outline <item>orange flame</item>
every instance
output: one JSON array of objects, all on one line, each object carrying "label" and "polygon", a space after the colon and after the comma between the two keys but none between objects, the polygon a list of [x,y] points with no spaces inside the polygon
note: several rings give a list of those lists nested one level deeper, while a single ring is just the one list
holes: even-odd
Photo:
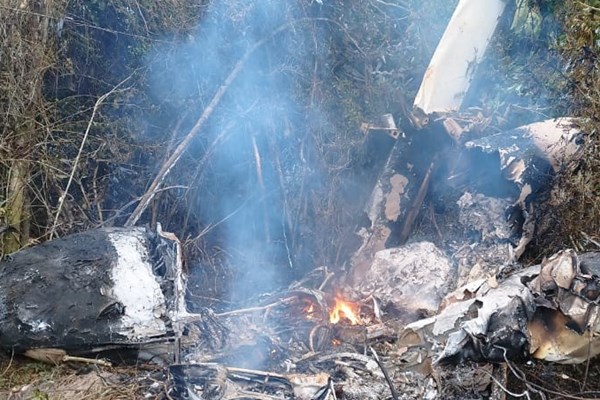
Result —
[{"label": "orange flame", "polygon": [[303,312],[305,313],[305,317],[307,320],[311,320],[314,319],[314,314],[316,311],[314,304],[310,303],[304,307]]},{"label": "orange flame", "polygon": [[362,323],[359,314],[359,308],[358,304],[346,301],[339,296],[336,296],[334,308],[330,311],[329,316],[330,321],[333,325],[339,323],[342,318],[347,319],[352,325],[356,325]]}]

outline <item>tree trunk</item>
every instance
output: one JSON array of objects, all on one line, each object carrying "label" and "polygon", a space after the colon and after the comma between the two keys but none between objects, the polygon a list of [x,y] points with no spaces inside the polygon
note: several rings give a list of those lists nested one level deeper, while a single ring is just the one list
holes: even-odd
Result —
[{"label": "tree trunk", "polygon": [[4,236],[3,253],[8,254],[15,252],[28,242],[28,224],[27,196],[26,192],[29,173],[28,161],[24,160],[17,160],[12,163],[8,178],[6,212],[6,222],[13,229]]},{"label": "tree trunk", "polygon": [[0,127],[0,136],[3,140],[3,157],[1,166],[3,179],[0,183],[4,201],[2,225],[9,228],[2,238],[1,254],[9,254],[18,250],[29,242],[30,218],[31,211],[29,193],[30,178],[35,166],[38,146],[45,136],[43,124],[45,113],[50,111],[42,92],[44,74],[53,64],[53,52],[49,51],[54,45],[53,25],[51,14],[58,13],[63,4],[43,0],[35,2],[22,2],[19,9],[0,13],[0,68],[3,72],[0,78],[0,112],[2,116]]}]

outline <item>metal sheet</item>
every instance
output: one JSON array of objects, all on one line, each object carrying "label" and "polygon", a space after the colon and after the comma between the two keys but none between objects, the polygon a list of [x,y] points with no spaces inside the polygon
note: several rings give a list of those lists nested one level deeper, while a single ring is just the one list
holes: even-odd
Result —
[{"label": "metal sheet", "polygon": [[504,0],[461,0],[457,6],[449,23],[437,47],[423,78],[421,85],[414,101],[414,107],[420,110],[426,114],[456,111],[460,109],[464,97],[469,88],[477,66],[481,61],[500,18],[504,11],[506,3]]}]

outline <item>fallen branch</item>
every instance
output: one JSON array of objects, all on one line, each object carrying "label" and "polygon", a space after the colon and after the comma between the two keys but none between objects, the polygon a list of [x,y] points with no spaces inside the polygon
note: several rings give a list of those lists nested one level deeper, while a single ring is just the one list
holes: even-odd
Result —
[{"label": "fallen branch", "polygon": [[61,349],[43,348],[31,349],[26,351],[24,355],[30,358],[40,361],[52,364],[57,365],[67,362],[74,362],[98,365],[106,367],[112,367],[112,363],[102,359],[73,356],[68,355],[65,350]]},{"label": "fallen branch", "polygon": [[181,143],[177,147],[168,159],[164,162],[157,175],[148,189],[142,196],[138,205],[126,222],[124,226],[129,227],[135,225],[154,197],[159,187],[163,182],[166,177],[179,160],[193,139],[197,136],[204,125],[212,114],[224,95],[237,77],[241,71],[244,65],[253,53],[268,40],[264,39],[252,46],[236,64],[223,83],[219,88],[208,105],[204,110],[200,117]]},{"label": "fallen branch", "polygon": [[390,389],[391,395],[394,400],[398,400],[399,399],[398,394],[391,379],[387,370],[383,364],[380,360],[378,355],[375,350],[371,347],[369,347],[369,349],[372,354],[373,358],[376,362],[382,372],[387,383]]},{"label": "fallen branch", "polygon": [[285,304],[291,301],[295,300],[295,298],[285,298],[273,303],[263,306],[252,307],[244,309],[236,310],[215,314],[218,317],[223,317],[230,316],[239,315],[261,311],[265,311],[277,306]]}]

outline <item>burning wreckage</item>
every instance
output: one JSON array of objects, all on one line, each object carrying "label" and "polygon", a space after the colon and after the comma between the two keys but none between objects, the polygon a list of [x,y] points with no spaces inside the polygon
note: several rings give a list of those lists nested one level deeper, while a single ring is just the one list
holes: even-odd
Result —
[{"label": "burning wreckage", "polygon": [[[536,195],[550,185],[550,176],[578,152],[576,120],[566,118],[543,121],[490,136],[461,140],[473,124],[459,118],[463,98],[473,77],[471,65],[480,61],[506,4],[501,0],[485,3],[461,0],[426,72],[414,105],[413,124],[424,131],[409,136],[399,131],[391,115],[384,116],[382,124],[364,124],[365,133],[382,129],[395,140],[365,209],[369,223],[358,231],[362,243],[352,257],[348,276],[337,277],[323,266],[281,292],[266,294],[252,307],[217,313],[205,307],[192,314],[186,307],[186,278],[179,241],[172,234],[140,228],[103,228],[69,236],[17,252],[0,263],[0,347],[54,364],[71,360],[94,363],[150,361],[168,368],[169,398],[210,399],[299,399],[462,398],[469,397],[505,398],[506,364],[531,358],[559,363],[582,363],[600,353],[598,303],[600,296],[600,255],[564,249],[536,266],[523,267],[517,262],[535,233]],[[433,220],[438,240],[448,233],[454,238],[438,245],[411,232],[426,195],[442,184],[454,190],[450,208],[455,214],[451,223],[440,226]],[[427,146],[427,125],[443,127],[457,154],[447,157],[448,146],[433,150],[429,160],[414,160],[414,147]],[[498,173],[480,176],[482,162]]]}]

